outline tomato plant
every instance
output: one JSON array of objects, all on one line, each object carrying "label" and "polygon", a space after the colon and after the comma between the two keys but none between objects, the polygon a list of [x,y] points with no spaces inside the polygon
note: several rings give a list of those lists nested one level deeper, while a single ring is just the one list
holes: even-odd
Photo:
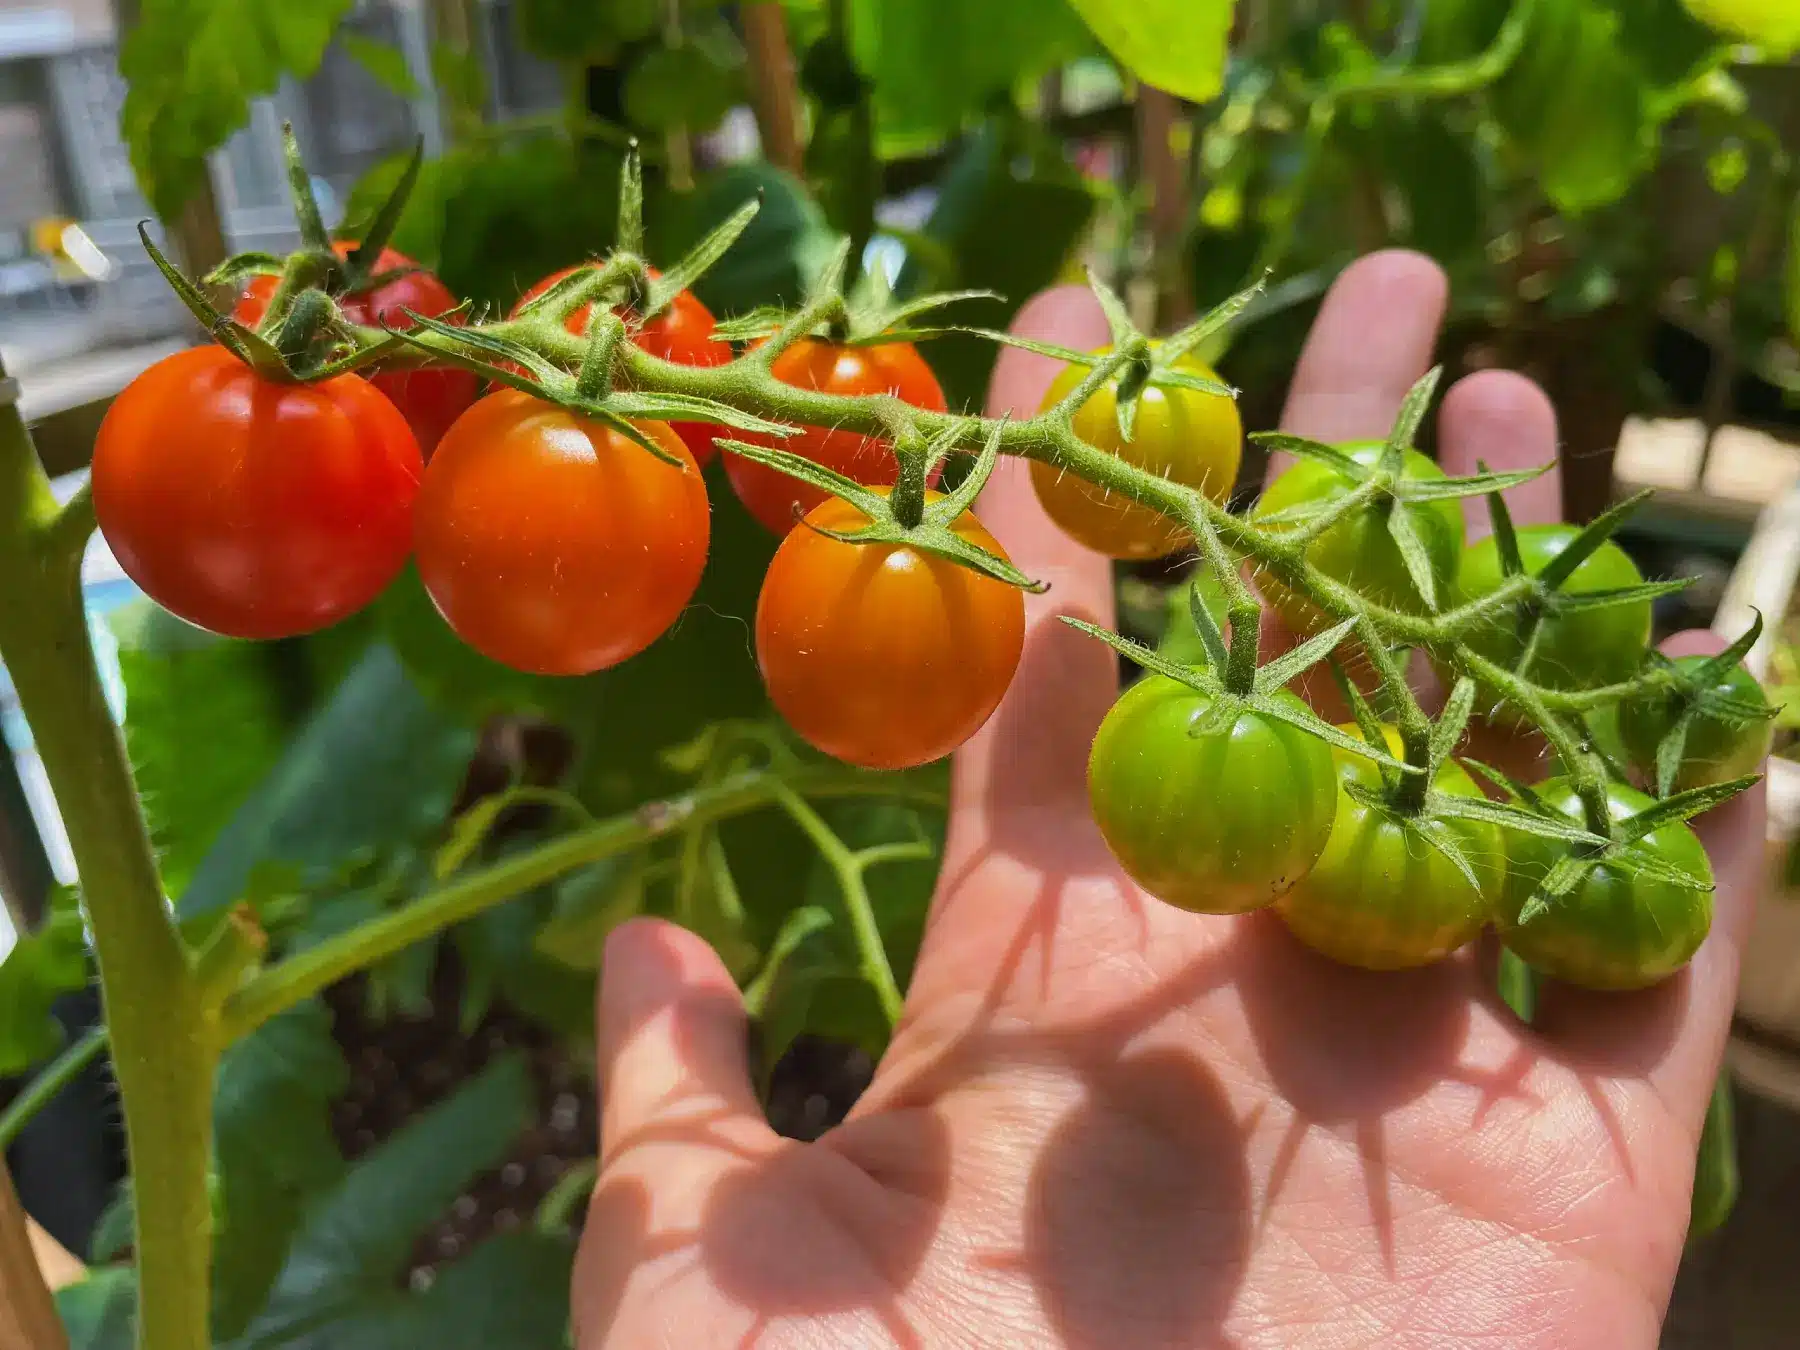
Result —
[{"label": "tomato plant", "polygon": [[[368,381],[395,404],[412,428],[423,452],[428,458],[444,432],[475,399],[480,385],[476,374],[448,363],[374,372]],[[407,311],[434,318],[456,308],[458,300],[438,278],[392,248],[383,248],[369,270],[372,276],[390,272],[404,273],[378,286],[342,296],[338,302],[346,318],[363,325],[408,327]],[[276,292],[280,278],[264,274],[251,277],[231,316],[251,328],[261,323]],[[356,246],[350,241],[336,241],[333,246],[339,256],[347,258]]]},{"label": "tomato plant", "polygon": [[[633,341],[648,354],[683,366],[714,367],[730,360],[732,353],[729,343],[714,340],[715,320],[710,311],[688,290],[679,291],[665,308],[633,328]],[[717,428],[704,423],[673,421],[669,425],[688,446],[697,463],[703,468],[713,455]],[[560,281],[582,269],[580,264],[548,275],[525,291],[514,308],[513,314]],[[578,336],[584,336],[594,307],[590,304],[578,307],[564,322],[568,331]],[[614,310],[629,321],[633,316],[629,306],[621,305]],[[654,281],[662,275],[656,268],[647,268],[647,276]]]},{"label": "tomato plant", "polygon": [[[1340,789],[1329,839],[1315,866],[1276,902],[1276,910],[1290,931],[1304,944],[1340,963],[1375,970],[1404,969],[1438,961],[1472,941],[1487,923],[1501,845],[1497,829],[1485,823],[1461,821],[1446,825],[1485,886],[1475,886],[1433,842],[1418,820],[1341,791],[1352,784],[1373,795],[1384,787],[1379,772],[1366,758],[1334,750]],[[1461,766],[1446,761],[1433,777],[1437,791],[1476,799],[1482,792]],[[1384,727],[1388,751],[1398,756],[1403,748],[1396,728]]]},{"label": "tomato plant", "polygon": [[270,639],[312,632],[345,618],[367,605],[401,569],[411,548],[412,510],[422,471],[419,445],[396,407],[359,376],[345,375],[313,385],[268,382],[220,347],[196,347],[164,358],[135,379],[109,408],[95,443],[92,476],[93,507],[106,541],[128,576],[159,604],[199,627],[234,637]]},{"label": "tomato plant", "polygon": [[[947,405],[938,381],[910,342],[855,346],[804,337],[779,353],[772,366],[774,378],[796,387],[844,396],[893,395],[916,407],[943,413]],[[891,446],[883,438],[830,427],[806,426],[780,445],[867,486],[892,486],[899,470]],[[755,518],[777,534],[789,533],[799,518],[825,501],[823,490],[742,457],[730,456],[725,467],[736,495]]]},{"label": "tomato plant", "polygon": [[[1634,763],[1655,775],[1661,746],[1680,721],[1687,720],[1677,763],[1666,787],[1674,792],[1719,783],[1758,772],[1772,745],[1773,724],[1755,711],[1769,709],[1761,684],[1740,664],[1734,664],[1721,675],[1712,675],[1697,697],[1676,693],[1632,699],[1620,706],[1619,729]],[[1713,660],[1709,656],[1693,655],[1676,658],[1675,667],[1686,676],[1703,676]],[[1707,708],[1707,699],[1744,707],[1744,711],[1731,716],[1722,708]]]},{"label": "tomato plant", "polygon": [[[1508,843],[1508,872],[1496,901],[1495,920],[1504,943],[1533,967],[1553,977],[1587,989],[1632,990],[1656,984],[1684,966],[1708,934],[1712,917],[1712,871],[1705,849],[1690,827],[1678,821],[1657,828],[1634,845],[1652,860],[1693,878],[1690,885],[1660,876],[1633,875],[1630,854],[1592,866],[1569,893],[1551,898],[1546,909],[1521,924],[1521,910],[1568,849],[1537,837],[1515,838]],[[1554,779],[1536,789],[1544,805],[1575,820],[1583,811],[1577,788],[1566,779]],[[1653,799],[1616,781],[1607,785],[1607,809],[1615,822],[1653,805]]]},{"label": "tomato plant", "polygon": [[[1226,395],[1152,383],[1140,396],[1131,438],[1123,437],[1118,422],[1118,380],[1098,388],[1074,413],[1074,431],[1087,442],[1149,472],[1204,492],[1215,501],[1225,501],[1235,483],[1242,452],[1242,427],[1235,400]],[[1101,488],[1081,476],[1041,462],[1032,463],[1031,476],[1036,495],[1052,519],[1071,537],[1105,555],[1122,559],[1150,559],[1173,553],[1190,539],[1186,527],[1163,514]],[[1049,408],[1074,392],[1089,371],[1073,364],[1056,376],[1042,405]],[[1193,356],[1182,356],[1174,369],[1216,381],[1217,374]]]},{"label": "tomato plant", "polygon": [[675,621],[694,592],[706,562],[711,513],[703,481],[686,444],[662,423],[641,423],[639,429],[679,463],[665,463],[615,429],[509,389],[483,398],[449,430],[425,471],[416,508],[416,549],[420,577],[449,626],[470,646],[505,665],[533,673],[572,676],[610,667],[645,649]]},{"label": "tomato plant", "polygon": [[[1644,598],[1562,614],[1553,606],[1534,622],[1541,624],[1527,672],[1553,689],[1581,689],[1628,680],[1642,665],[1650,638],[1652,617],[1650,599]],[[1580,563],[1561,585],[1561,593],[1576,597],[1642,585],[1643,576],[1621,547],[1608,540]],[[1510,670],[1516,670],[1531,640],[1533,622],[1523,622],[1516,612],[1506,609],[1470,631],[1466,642],[1480,655]],[[1489,536],[1464,551],[1458,574],[1459,599],[1468,602],[1493,593],[1504,581],[1504,570],[1495,536]],[[1519,551],[1526,574],[1537,576],[1577,538],[1580,530],[1564,523],[1523,527],[1516,532]],[[1484,689],[1484,708],[1498,705],[1498,695]]]},{"label": "tomato plant", "polygon": [[[1024,609],[1020,592],[1005,583],[904,545],[846,543],[819,530],[850,531],[868,522],[861,511],[843,500],[828,499],[808,514],[805,527],[789,531],[768,567],[757,605],[755,631],[758,663],[775,707],[806,741],[841,760],[869,768],[896,769],[922,765],[948,754],[977,731],[997,707],[1017,667],[1023,647]],[[952,525],[958,536],[1004,560],[1005,552],[978,520],[966,512]]]},{"label": "tomato plant", "polygon": [[1160,676],[1150,674],[1131,687],[1110,710],[1094,739],[1088,770],[1090,801],[1101,832],[1125,872],[1157,898],[1184,909],[1209,913],[1238,913],[1266,907],[1300,881],[1317,862],[1330,837],[1338,797],[1330,749],[1302,731],[1260,713],[1246,712],[1208,724],[1213,702],[1207,695]]},{"label": "tomato plant", "polygon": [[[1439,598],[1448,595],[1463,550],[1464,528],[1460,501],[1445,498],[1409,506],[1386,494],[1334,523],[1306,546],[1306,559],[1327,576],[1351,586],[1370,601],[1407,613],[1424,614],[1430,612],[1390,528],[1395,511],[1406,511],[1427,555]],[[1260,497],[1254,513],[1260,519],[1326,507],[1353,491],[1356,481],[1328,462],[1303,458],[1283,472]],[[1324,612],[1282,586],[1273,574],[1258,577],[1259,588],[1286,622],[1297,632],[1312,633],[1329,624]],[[1413,481],[1429,482],[1446,477],[1433,461],[1415,450],[1404,454],[1402,476]],[[1358,442],[1338,447],[1358,465],[1374,467],[1384,449],[1381,442]]]}]

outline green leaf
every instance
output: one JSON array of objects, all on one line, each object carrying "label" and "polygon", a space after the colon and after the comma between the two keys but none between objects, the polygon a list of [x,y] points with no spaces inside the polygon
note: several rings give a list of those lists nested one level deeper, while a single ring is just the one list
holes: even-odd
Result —
[{"label": "green leaf", "polygon": [[221,1340],[239,1335],[266,1302],[309,1199],[337,1183],[345,1170],[332,1129],[330,1106],[349,1086],[349,1068],[333,1036],[331,1017],[316,999],[282,1012],[226,1051],[219,1069],[214,1108],[222,1228],[214,1245],[214,1330]]},{"label": "green leaf", "polygon": [[57,1290],[54,1301],[69,1338],[69,1350],[135,1350],[137,1278],[134,1267],[121,1266],[91,1270],[85,1279]]},{"label": "green leaf", "polygon": [[304,646],[231,641],[203,634],[144,601],[116,613],[109,620],[119,641],[118,662],[125,689],[124,734],[167,890],[179,894],[227,821],[279,758],[292,723],[291,708],[314,678]]},{"label": "green leaf", "polygon": [[1645,78],[1619,40],[1622,20],[1606,0],[1538,0],[1521,52],[1492,91],[1492,107],[1509,138],[1527,158],[1543,191],[1560,210],[1576,216],[1618,200],[1653,160],[1656,144],[1656,118]]},{"label": "green leaf", "polygon": [[1789,0],[1683,0],[1693,14],[1720,31],[1762,45],[1774,56],[1784,56],[1800,46],[1800,13]]},{"label": "green leaf", "polygon": [[430,59],[433,84],[452,111],[469,122],[479,122],[486,107],[488,90],[487,77],[476,50],[460,48],[447,42],[437,42],[432,47]]},{"label": "green leaf", "polygon": [[343,49],[374,79],[385,89],[402,98],[411,99],[421,96],[422,91],[409,66],[404,52],[392,44],[376,40],[346,29],[337,37]]},{"label": "green leaf", "polygon": [[592,969],[577,970],[545,953],[538,944],[557,902],[556,892],[546,887],[488,909],[454,929],[451,936],[468,978],[462,1011],[462,1025],[471,1030],[480,1022],[494,996],[503,997],[509,1007],[541,1024],[572,1046],[580,1046],[592,1038],[595,985]]},{"label": "green leaf", "polygon": [[660,0],[609,0],[604,6],[591,0],[515,0],[519,36],[528,50],[544,60],[582,65],[605,65],[613,63],[621,45],[653,36],[663,15]]},{"label": "green leaf", "polygon": [[347,0],[145,0],[120,49],[119,68],[128,86],[121,113],[121,130],[140,186],[160,218],[173,221],[201,182],[207,155],[249,122],[249,101],[275,93],[284,75],[302,80],[316,72],[333,32],[352,4]]},{"label": "green leaf", "polygon": [[[533,1115],[534,1088],[521,1058],[507,1055],[363,1157],[310,1207],[266,1305],[243,1334],[230,1343],[231,1350],[368,1350],[389,1346],[427,1345],[488,1350],[495,1344],[552,1347],[560,1341],[567,1304],[507,1258],[502,1262],[512,1273],[526,1276],[527,1289],[485,1290],[498,1306],[487,1310],[450,1279],[455,1266],[424,1296],[406,1293],[397,1279],[419,1234],[480,1174],[499,1163]],[[544,1260],[553,1278],[567,1280],[567,1261]],[[511,1317],[522,1324],[517,1330],[496,1320]],[[546,1316],[546,1296],[555,1316]]]},{"label": "green leaf", "polygon": [[1221,91],[1233,14],[1233,0],[1069,0],[1108,51],[1137,78],[1157,88],[1197,103],[1211,100]]},{"label": "green leaf", "polygon": [[612,930],[643,911],[646,902],[647,860],[640,854],[609,859],[572,875],[556,885],[554,908],[535,936],[535,950],[571,969],[581,971],[597,971],[605,941]]},{"label": "green leaf", "polygon": [[739,50],[736,62],[730,62],[715,44],[688,43],[678,47],[657,47],[650,50],[633,65],[626,75],[622,93],[624,112],[634,124],[649,131],[666,132],[679,127],[698,133],[712,130],[732,107],[743,101],[742,54]]},{"label": "green leaf", "polygon": [[1800,344],[1800,192],[1797,192],[1789,216],[1786,257],[1783,286],[1784,308],[1790,341]]},{"label": "green leaf", "polygon": [[244,893],[256,864],[272,860],[297,864],[306,883],[322,880],[357,851],[409,839],[436,828],[450,807],[474,748],[473,732],[447,719],[420,695],[391,649],[382,643],[369,650],[291,743],[279,762],[232,818],[198,867],[179,904],[184,917],[217,911]]},{"label": "green leaf", "polygon": [[1537,1000],[1537,973],[1509,948],[1502,947],[1499,953],[1496,973],[1498,990],[1502,999],[1519,1019],[1529,1025],[1535,1016]]},{"label": "green leaf", "polygon": [[1728,1220],[1736,1204],[1741,1185],[1737,1149],[1733,1090],[1729,1067],[1721,1067],[1705,1117],[1697,1155],[1690,1211],[1688,1238],[1690,1244],[1715,1232]]},{"label": "green leaf", "polygon": [[88,980],[87,951],[82,918],[73,889],[58,888],[49,915],[37,931],[21,935],[0,965],[0,1078],[11,1078],[60,1051],[66,1039],[62,1025],[52,1017],[52,1005],[61,995],[83,988]]},{"label": "green leaf", "polygon": [[850,0],[848,18],[851,55],[858,70],[871,82],[881,153],[890,156],[933,148],[979,116],[993,100],[1090,49],[1090,39],[1066,0],[909,0],[901,5],[888,0]]}]

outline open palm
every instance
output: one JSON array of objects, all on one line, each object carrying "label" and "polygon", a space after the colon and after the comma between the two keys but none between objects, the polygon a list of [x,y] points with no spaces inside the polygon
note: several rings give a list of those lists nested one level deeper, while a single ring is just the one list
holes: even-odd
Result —
[{"label": "open palm", "polygon": [[[982,516],[1025,570],[1052,583],[1031,605],[1020,675],[993,721],[957,757],[946,861],[901,1029],[849,1121],[813,1145],[780,1139],[765,1125],[747,1075],[742,1004],[726,971],[700,940],[659,922],[628,924],[608,944],[599,1023],[604,1163],[577,1265],[574,1320],[581,1349],[680,1347],[1249,1347],[1654,1345],[1681,1251],[1696,1141],[1724,1036],[1762,852],[1760,790],[1704,822],[1720,883],[1714,932],[1686,973],[1649,994],[1603,998],[1552,987],[1528,1029],[1496,999],[1480,948],[1422,972],[1374,975],[1335,966],[1299,947],[1272,916],[1196,917],[1150,900],[1119,873],[1090,819],[1083,780],[1087,745],[1118,687],[1113,653],[1055,621],[1063,613],[1111,622],[1109,568],[1050,527],[1017,464],[1003,464],[983,498]],[[1429,361],[1445,298],[1442,275],[1421,257],[1387,252],[1349,268],[1328,298],[1297,373],[1285,420],[1290,430],[1331,441],[1380,435]],[[1445,399],[1438,436],[1448,469],[1543,464],[1555,455],[1555,418],[1539,390],[1515,375],[1471,376]],[[1103,343],[1106,324],[1084,292],[1040,295],[1019,317],[1020,330],[1074,347]],[[1009,350],[997,370],[989,411],[1033,412],[1054,371],[1045,359]],[[1556,486],[1542,479],[1510,495],[1520,520],[1551,518]]]}]

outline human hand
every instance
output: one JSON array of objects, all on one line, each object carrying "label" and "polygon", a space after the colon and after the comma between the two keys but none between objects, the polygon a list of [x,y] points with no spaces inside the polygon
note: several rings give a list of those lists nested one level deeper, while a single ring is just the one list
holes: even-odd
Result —
[{"label": "human hand", "polygon": [[[1274,916],[1200,917],[1157,903],[1124,879],[1091,821],[1084,782],[1087,746],[1117,691],[1116,657],[1057,621],[1064,613],[1111,624],[1110,569],[1047,522],[1018,462],[1001,464],[980,511],[1021,568],[1052,586],[1028,602],[1028,642],[1015,684],[988,726],[957,755],[945,863],[900,1030],[847,1123],[811,1145],[778,1138],[765,1123],[747,1073],[743,1004],[724,967],[700,939],[654,920],[626,924],[608,942],[599,1016],[603,1162],[577,1265],[573,1313],[580,1347],[1061,1347],[1090,1350],[1196,1347],[1654,1347],[1682,1248],[1696,1143],[1723,1043],[1763,855],[1760,787],[1701,822],[1719,881],[1712,935],[1683,974],[1644,994],[1603,996],[1547,987],[1534,1026],[1522,1026],[1494,995],[1489,945],[1420,971],[1377,975],[1333,965],[1296,944]],[[1405,390],[1427,369],[1445,301],[1443,275],[1417,255],[1384,252],[1350,267],[1328,297],[1296,373],[1286,429],[1329,441],[1384,436]],[[1520,376],[1488,371],[1465,379],[1444,398],[1438,441],[1453,473],[1537,465],[1555,458],[1555,416],[1541,392]],[[1028,304],[1015,330],[1080,349],[1106,341],[1106,324],[1086,292],[1058,289]],[[1055,363],[1009,349],[997,368],[988,411],[1034,412]],[[1543,478],[1507,494],[1521,523],[1555,517],[1555,483]],[[1669,650],[1716,649],[1705,635],[1685,634]]]}]

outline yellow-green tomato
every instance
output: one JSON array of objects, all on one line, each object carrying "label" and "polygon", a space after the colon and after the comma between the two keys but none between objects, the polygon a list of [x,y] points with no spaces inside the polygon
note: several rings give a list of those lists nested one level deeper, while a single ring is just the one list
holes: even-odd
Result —
[{"label": "yellow-green tomato", "polygon": [[[1527,923],[1518,923],[1524,904],[1557,861],[1569,854],[1569,844],[1515,832],[1508,843],[1509,869],[1496,904],[1495,920],[1504,944],[1534,968],[1567,983],[1594,990],[1632,990],[1654,985],[1684,966],[1705,939],[1712,919],[1711,868],[1704,847],[1688,825],[1676,821],[1652,831],[1637,845],[1656,859],[1693,876],[1703,885],[1688,886],[1629,872],[1629,856],[1595,865],[1571,893],[1553,900]],[[1554,779],[1536,789],[1545,804],[1577,821],[1584,819],[1579,795],[1568,779]],[[1608,784],[1611,819],[1622,820],[1653,804],[1653,799],[1624,784]]]},{"label": "yellow-green tomato", "polygon": [[1325,743],[1278,719],[1244,710],[1226,728],[1196,731],[1214,698],[1168,678],[1149,674],[1124,693],[1105,718],[1092,745],[1088,775],[1091,806],[1103,837],[1126,872],[1153,896],[1185,910],[1236,914],[1267,906],[1308,872],[1327,845],[1338,795],[1330,752]]},{"label": "yellow-green tomato", "polygon": [[[1363,505],[1309,543],[1306,558],[1323,573],[1355,589],[1367,599],[1390,609],[1421,615],[1430,612],[1389,529],[1392,498]],[[1440,607],[1450,597],[1464,541],[1464,524],[1460,501],[1452,499],[1417,504],[1408,510],[1428,556]],[[1261,496],[1252,515],[1260,519],[1301,506],[1328,503],[1350,493],[1358,483],[1326,462],[1303,458],[1282,473]],[[1326,613],[1265,575],[1258,578],[1259,589],[1291,628],[1306,635],[1320,631],[1334,623]],[[1424,454],[1408,450],[1403,458],[1403,477],[1418,480],[1444,479],[1443,471]],[[1384,448],[1380,442],[1355,442],[1338,447],[1362,465],[1374,465]]]},{"label": "yellow-green tomato", "polygon": [[[1701,710],[1691,722],[1671,788],[1675,793],[1758,773],[1772,746],[1773,724],[1770,720],[1735,722]],[[1686,710],[1675,695],[1632,699],[1619,708],[1619,731],[1633,761],[1654,778],[1659,746]],[[1767,708],[1767,698],[1757,680],[1741,665],[1735,665],[1707,691],[1740,702]],[[1711,659],[1701,654],[1676,658],[1675,666],[1691,677]]]},{"label": "yellow-green tomato", "polygon": [[[1083,440],[1155,475],[1202,490],[1215,501],[1224,502],[1235,484],[1242,453],[1242,426],[1236,402],[1230,396],[1169,386],[1150,385],[1141,392],[1131,441],[1121,439],[1117,418],[1117,380],[1102,385],[1075,413],[1072,426]],[[1152,559],[1177,551],[1189,542],[1188,532],[1179,522],[1064,470],[1034,460],[1030,476],[1040,503],[1059,527],[1077,541],[1105,555],[1121,559]],[[1088,373],[1089,367],[1070,365],[1053,381],[1042,406],[1048,408],[1070,394]],[[1176,369],[1215,380],[1216,372],[1189,355],[1176,362]]]},{"label": "yellow-green tomato", "polygon": [[[1317,865],[1275,905],[1286,926],[1304,944],[1342,964],[1374,970],[1404,969],[1437,962],[1472,941],[1488,922],[1500,850],[1497,830],[1484,822],[1455,821],[1446,826],[1484,886],[1477,887],[1408,820],[1370,808],[1341,791],[1352,783],[1375,792],[1382,787],[1380,772],[1368,759],[1333,749],[1341,789],[1331,835]],[[1458,765],[1445,763],[1432,783],[1438,792],[1479,798],[1480,789]],[[1399,758],[1404,751],[1397,730],[1386,727],[1388,751]],[[1357,735],[1354,725],[1342,729]]]}]

